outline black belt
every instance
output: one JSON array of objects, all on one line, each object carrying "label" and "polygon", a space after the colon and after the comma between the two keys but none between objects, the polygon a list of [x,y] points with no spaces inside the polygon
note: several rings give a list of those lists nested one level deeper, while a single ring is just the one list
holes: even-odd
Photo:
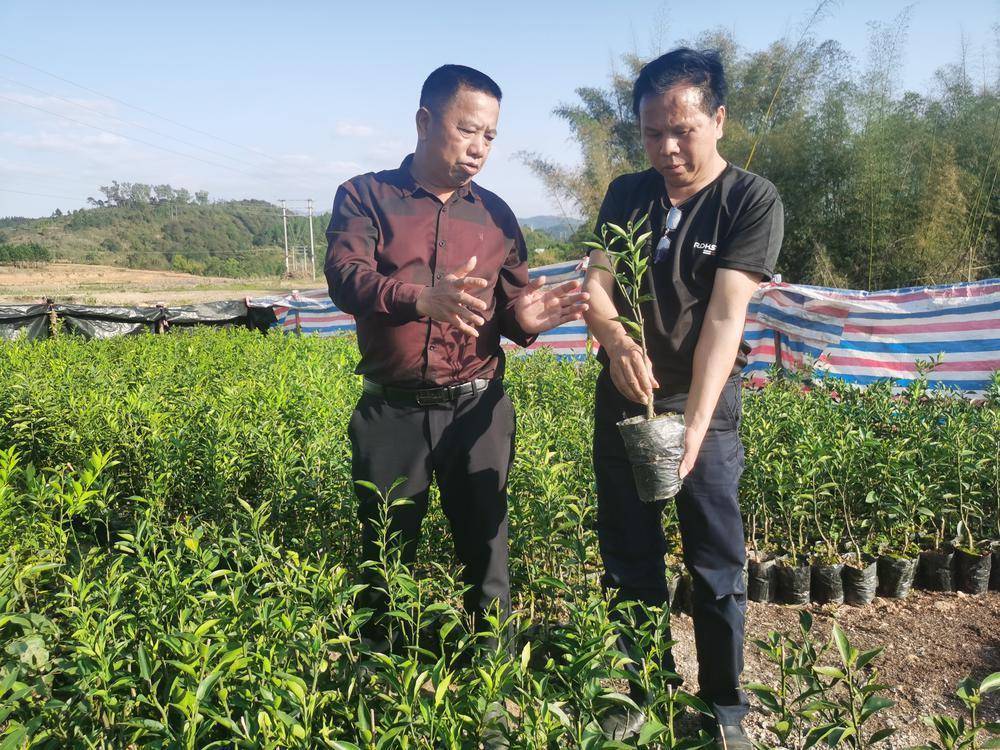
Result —
[{"label": "black belt", "polygon": [[453,402],[462,396],[479,393],[486,390],[493,381],[486,379],[477,379],[464,383],[447,386],[423,389],[415,389],[385,386],[365,378],[363,378],[363,392],[390,401],[427,406]]}]

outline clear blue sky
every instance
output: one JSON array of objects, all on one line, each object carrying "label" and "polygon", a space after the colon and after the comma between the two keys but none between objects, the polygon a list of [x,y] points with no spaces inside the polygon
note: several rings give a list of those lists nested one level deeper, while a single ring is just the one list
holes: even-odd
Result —
[{"label": "clear blue sky", "polygon": [[[537,180],[513,155],[520,150],[532,150],[567,164],[579,161],[566,125],[550,113],[558,103],[574,101],[575,87],[604,84],[622,52],[637,51],[646,58],[715,26],[733,29],[741,46],[757,50],[787,34],[794,37],[813,7],[813,2],[661,2],[637,0],[622,4],[509,0],[505,3],[327,2],[262,3],[255,0],[176,0],[167,3],[0,0],[0,215],[38,216],[79,206],[111,180],[163,183],[209,191],[212,198],[315,199],[318,210],[328,209],[338,184],[355,173],[394,166],[413,148],[413,117],[422,80],[434,67],[450,61],[478,67],[494,77],[504,90],[499,139],[479,181],[505,198],[519,216],[560,212]],[[931,90],[934,69],[957,59],[964,34],[973,73],[996,69],[998,0],[956,0],[946,3],[922,1],[912,5],[902,85],[923,92]],[[816,37],[837,39],[862,65],[867,55],[869,21],[891,22],[906,6],[905,2],[842,0],[815,30]],[[110,100],[15,62],[12,58],[120,100]],[[123,101],[224,140],[218,140],[125,106]],[[159,150],[150,144],[197,157],[212,164]]]}]

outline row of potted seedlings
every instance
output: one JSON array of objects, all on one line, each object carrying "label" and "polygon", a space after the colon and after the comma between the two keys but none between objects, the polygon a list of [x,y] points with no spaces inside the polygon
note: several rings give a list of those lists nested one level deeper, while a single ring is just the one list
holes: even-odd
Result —
[{"label": "row of potted seedlings", "polygon": [[[876,597],[905,598],[913,588],[931,591],[951,592],[958,591],[973,595],[1000,590],[1000,541],[993,541],[986,552],[971,552],[967,549],[951,547],[920,552],[912,556],[885,554],[876,557],[862,556],[860,565],[856,554],[845,555],[837,562],[815,561],[811,563],[798,562],[787,556],[774,556],[748,551],[745,577],[748,600],[756,602],[803,605],[813,602],[862,606],[871,603]],[[670,605],[675,611],[690,613],[690,575],[685,572],[668,579]]]},{"label": "row of potted seedlings", "polygon": [[913,587],[931,591],[960,591],[974,595],[1000,590],[1000,542],[993,542],[986,551],[952,547],[921,551],[916,556],[884,554],[874,558],[862,557],[859,565],[857,554],[846,555],[838,562],[819,560],[809,564],[788,558],[749,554],[747,570],[747,594],[751,601],[805,604],[811,601],[821,603],[845,603],[859,606],[870,603],[876,597],[905,598]]}]

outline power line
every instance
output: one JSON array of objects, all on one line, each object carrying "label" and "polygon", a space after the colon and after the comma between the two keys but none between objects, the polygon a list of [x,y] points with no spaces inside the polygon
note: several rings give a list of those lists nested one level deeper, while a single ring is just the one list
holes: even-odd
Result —
[{"label": "power line", "polygon": [[34,109],[65,120],[106,133],[130,140],[179,156],[199,161],[214,166],[230,170],[256,179],[259,176],[231,166],[211,161],[165,147],[131,136],[94,125],[33,105],[0,95],[0,99],[22,106]]},{"label": "power line", "polygon": [[82,200],[78,197],[72,197],[60,195],[30,192],[18,190],[0,188],[0,192],[14,193],[18,194],[41,197],[46,197],[70,200]]},{"label": "power line", "polygon": [[250,148],[198,129],[130,103],[118,98],[101,92],[70,80],[0,52],[0,57],[10,60],[18,64],[74,86],[88,92],[102,97],[170,123],[177,126],[219,141],[231,146],[245,150],[257,156],[263,156],[273,161],[282,161],[277,158],[259,150]]},{"label": "power line", "polygon": [[236,162],[251,167],[258,167],[259,165],[231,156],[222,152],[207,148],[192,142],[162,132],[139,123],[110,114],[101,112],[93,107],[66,98],[10,78],[0,75],[0,79],[31,90],[44,95],[97,114],[101,116],[118,121],[130,126],[146,130],[159,136]]}]

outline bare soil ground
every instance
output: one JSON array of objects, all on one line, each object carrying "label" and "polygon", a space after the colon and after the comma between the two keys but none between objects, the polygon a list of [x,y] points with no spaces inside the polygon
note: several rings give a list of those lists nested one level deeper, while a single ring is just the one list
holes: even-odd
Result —
[{"label": "bare soil ground", "polygon": [[40,302],[47,298],[64,303],[106,305],[144,305],[160,303],[175,305],[286,293],[291,290],[321,288],[324,284],[323,279],[240,279],[200,276],[168,271],[129,269],[113,266],[64,263],[52,263],[42,266],[32,267],[0,266],[0,304]]},{"label": "bare soil ground", "polygon": [[[884,714],[887,723],[898,730],[888,743],[892,748],[908,748],[934,739],[934,733],[919,718],[934,713],[962,716],[965,710],[954,694],[960,680],[970,675],[977,680],[1000,669],[1000,592],[971,596],[960,593],[934,593],[915,590],[904,600],[877,599],[867,607],[809,605],[814,621],[812,631],[819,643],[829,638],[834,619],[838,621],[855,647],[864,650],[881,646],[886,650],[873,662],[879,671],[879,682],[891,686],[887,696],[897,703]],[[772,629],[797,636],[800,607],[749,602],[744,680],[776,684],[776,668],[766,661],[752,640],[764,638]],[[673,617],[673,636],[678,642],[674,653],[687,690],[697,688],[697,671],[691,618],[686,616]],[[747,720],[747,732],[757,740],[769,735],[765,728],[770,719],[756,705]],[[1000,722],[1000,692],[986,696],[981,713],[984,721]]]}]

